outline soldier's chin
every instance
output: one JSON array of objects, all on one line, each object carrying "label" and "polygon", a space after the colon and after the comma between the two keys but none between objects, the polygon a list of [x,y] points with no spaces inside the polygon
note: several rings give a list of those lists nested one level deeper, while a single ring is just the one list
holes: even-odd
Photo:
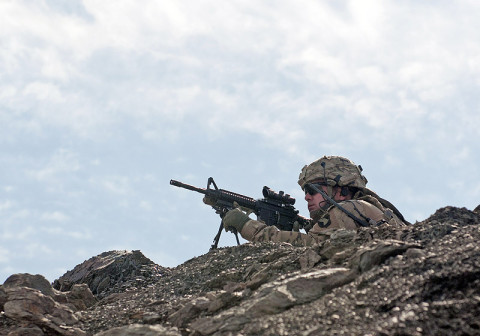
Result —
[{"label": "soldier's chin", "polygon": [[310,218],[314,220],[314,221],[319,219],[325,214],[325,210],[324,210],[320,208],[318,209],[317,209],[310,211]]}]

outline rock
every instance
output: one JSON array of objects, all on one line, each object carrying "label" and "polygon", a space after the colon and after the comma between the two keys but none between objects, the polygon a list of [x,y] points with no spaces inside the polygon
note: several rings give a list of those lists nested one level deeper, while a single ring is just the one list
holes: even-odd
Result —
[{"label": "rock", "polygon": [[8,333],[8,336],[41,336],[45,335],[41,328],[35,325],[28,325],[26,326],[17,328],[14,330]]},{"label": "rock", "polygon": [[314,271],[307,273],[299,274],[292,277],[267,284],[263,286],[246,301],[217,315],[210,317],[205,317],[195,320],[190,324],[190,328],[201,335],[210,335],[218,332],[223,333],[239,333],[242,328],[258,318],[281,313],[290,309],[295,306],[302,305],[320,298],[332,290],[349,282],[354,279],[353,274],[349,269],[341,268]]},{"label": "rock", "polygon": [[307,270],[313,268],[322,258],[316,253],[314,249],[308,248],[305,252],[305,253],[300,256],[299,260],[301,267],[302,270]]},{"label": "rock", "polygon": [[84,310],[92,306],[97,303],[97,299],[96,299],[91,291],[86,284],[75,284],[71,287],[70,291],[66,292],[67,303],[71,304],[77,310]]},{"label": "rock", "polygon": [[44,331],[48,334],[77,336],[78,335],[85,335],[85,332],[73,326],[79,321],[73,311],[82,310],[93,305],[96,301],[88,287],[85,285],[74,285],[69,292],[61,293],[54,289],[46,279],[40,275],[23,274],[15,274],[7,278],[0,291],[0,296],[5,317],[15,321],[17,326],[13,326],[9,328],[10,332],[9,335],[44,335]]},{"label": "rock", "polygon": [[196,317],[203,311],[207,311],[211,301],[207,298],[203,297],[199,297],[190,301],[183,307],[174,313],[170,315],[168,321],[174,325],[180,327],[185,327],[187,323],[191,321],[192,319]]},{"label": "rock", "polygon": [[472,211],[475,213],[480,215],[480,204]]},{"label": "rock", "polygon": [[340,268],[329,269],[314,271],[289,278],[279,281],[275,281],[267,285],[261,287],[256,295],[252,297],[251,302],[245,307],[246,311],[253,315],[275,314],[286,310],[294,306],[310,302],[319,298],[333,289],[353,280],[352,274],[349,269]]},{"label": "rock", "polygon": [[242,296],[239,294],[227,291],[220,291],[220,293],[216,293],[211,300],[207,310],[208,310],[209,313],[213,313],[233,305],[234,304],[240,301]]},{"label": "rock", "polygon": [[[65,274],[56,284],[63,292],[53,289],[53,296],[44,295],[50,290],[42,279],[8,281],[16,284],[8,288],[0,287],[0,301],[7,312],[0,315],[0,334],[65,335],[188,335],[192,336],[209,335],[350,335],[478,335],[480,328],[480,244],[480,215],[465,208],[446,207],[438,210],[426,220],[402,228],[393,228],[386,225],[349,230],[331,230],[324,233],[325,241],[317,246],[297,247],[288,244],[260,243],[220,248],[194,258],[174,268],[163,268],[152,263],[139,252],[111,251],[90,259]],[[22,286],[33,280],[36,290]],[[72,313],[77,309],[83,309],[82,301],[88,309]],[[98,291],[89,295],[89,288],[94,288]],[[18,293],[23,288],[25,298]]]},{"label": "rock", "polygon": [[4,305],[7,301],[7,295],[2,285],[0,285],[0,312],[4,310]]},{"label": "rock", "polygon": [[20,273],[18,274],[14,274],[6,279],[3,285],[5,288],[20,287],[26,287],[39,290],[45,295],[49,296],[53,298],[55,294],[51,284],[44,276],[38,274],[34,275],[26,273]]},{"label": "rock", "polygon": [[[54,289],[50,283],[41,275],[34,275],[26,273],[20,273],[9,276],[3,285],[4,288],[8,288],[25,287],[39,290],[43,294],[50,297],[59,303],[65,304],[75,311],[86,309],[96,303],[97,301],[86,284],[78,284],[72,286],[70,291],[62,293]],[[0,303],[2,303],[2,293],[0,290]]]},{"label": "rock", "polygon": [[[17,287],[7,287],[5,291],[7,295],[7,301],[4,305],[4,314],[8,317],[23,324],[27,323],[60,335],[85,335],[85,333],[79,329],[70,327],[79,321],[67,306],[55,302],[52,297],[45,295],[40,290],[24,287]],[[23,332],[21,329],[15,332]]]},{"label": "rock", "polygon": [[375,266],[382,264],[386,259],[403,253],[412,247],[418,249],[422,247],[417,244],[410,244],[399,241],[391,240],[385,240],[383,241],[376,241],[370,242],[366,247],[361,247],[353,258],[350,263],[350,268],[361,273],[369,270]]},{"label": "rock", "polygon": [[94,336],[161,336],[181,336],[182,334],[175,328],[170,328],[164,327],[160,325],[146,325],[134,324],[127,326],[119,327],[115,328],[95,334]]},{"label": "rock", "polygon": [[105,252],[97,256],[93,257],[78,265],[72,270],[67,272],[58,279],[54,281],[53,287],[58,290],[63,291],[69,291],[74,284],[86,284],[97,297],[102,298],[112,293],[116,293],[124,291],[128,288],[135,288],[148,285],[148,283],[155,282],[157,278],[162,276],[168,273],[168,269],[157,265],[147,258],[139,250],[133,251],[113,251]]}]

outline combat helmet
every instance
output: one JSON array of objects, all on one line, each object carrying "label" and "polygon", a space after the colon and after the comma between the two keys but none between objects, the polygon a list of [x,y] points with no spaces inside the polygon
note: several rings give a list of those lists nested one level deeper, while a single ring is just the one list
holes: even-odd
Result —
[{"label": "combat helmet", "polygon": [[346,158],[339,156],[325,156],[307,165],[305,165],[300,173],[298,183],[303,189],[306,183],[318,182],[332,187],[337,186],[346,186],[361,189],[365,189],[368,181],[362,174],[362,168]]}]

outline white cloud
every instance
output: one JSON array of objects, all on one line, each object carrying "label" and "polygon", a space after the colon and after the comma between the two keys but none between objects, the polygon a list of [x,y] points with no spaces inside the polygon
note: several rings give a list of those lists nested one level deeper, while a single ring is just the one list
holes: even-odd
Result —
[{"label": "white cloud", "polygon": [[19,230],[15,231],[14,232],[11,236],[13,239],[18,240],[29,240],[33,237],[36,237],[37,232],[38,232],[37,228],[30,225],[22,226],[24,225],[21,225]]},{"label": "white cloud", "polygon": [[16,93],[17,90],[14,85],[9,84],[5,83],[6,84],[2,85],[0,92],[0,99],[1,101],[5,101],[9,100],[16,95],[17,91]]},{"label": "white cloud", "polygon": [[30,243],[25,245],[23,250],[21,254],[25,257],[31,259],[33,258],[38,259],[43,257],[44,258],[48,256],[54,255],[58,254],[56,253],[58,252],[51,248],[51,246],[47,246],[46,244],[36,242],[32,242]]},{"label": "white cloud", "polygon": [[147,211],[151,211],[153,208],[153,207],[150,201],[144,200],[142,200],[139,205],[140,208]]},{"label": "white cloud", "polygon": [[[98,183],[105,189],[115,194],[122,195],[127,195],[131,189],[130,184],[130,180],[128,177],[122,176],[109,176],[102,178],[102,181]],[[93,183],[96,184],[96,182]]]},{"label": "white cloud", "polygon": [[45,221],[62,222],[68,221],[70,219],[69,216],[68,216],[63,213],[59,211],[56,211],[52,212],[46,212],[41,215],[40,218]]},{"label": "white cloud", "polygon": [[[131,122],[146,140],[157,142],[167,139],[173,143],[180,135],[181,124],[193,118],[203,127],[217,132],[238,126],[266,137],[267,141],[275,141],[270,128],[266,128],[262,120],[269,121],[275,113],[275,129],[287,134],[292,153],[300,149],[304,140],[301,134],[304,120],[318,120],[325,115],[328,104],[335,104],[345,115],[335,117],[343,124],[350,124],[349,116],[383,134],[382,139],[392,132],[393,122],[413,126],[398,110],[406,108],[416,116],[422,112],[421,103],[443,100],[454,95],[453,84],[460,74],[467,74],[479,64],[478,49],[462,38],[460,43],[468,45],[460,53],[449,49],[444,41],[448,38],[447,29],[455,29],[451,22],[442,20],[448,14],[432,6],[419,6],[407,22],[414,22],[434,9],[433,19],[413,27],[406,24],[404,15],[411,6],[379,1],[358,4],[352,0],[344,6],[306,1],[293,7],[287,2],[278,3],[275,8],[252,2],[229,4],[216,11],[210,9],[216,5],[208,1],[190,3],[146,1],[141,7],[135,1],[84,1],[83,6],[92,19],[62,14],[43,3],[22,6],[22,2],[4,4],[5,13],[15,14],[24,25],[20,26],[14,20],[7,20],[4,38],[12,41],[11,49],[2,55],[32,54],[25,60],[33,66],[40,64],[42,77],[48,81],[26,81],[23,86],[9,87],[9,96],[25,93],[12,102],[10,107],[34,94],[40,106],[31,112],[44,125],[71,128],[80,134],[88,134],[92,131],[110,133],[121,122]],[[130,67],[116,70],[129,72],[130,84],[107,87],[95,82],[102,79],[103,74],[82,73],[95,54],[105,50],[109,58],[135,57],[138,61],[124,65],[141,66],[135,63],[146,58],[153,62],[167,62],[164,68],[158,68],[158,79],[147,79],[146,84]],[[253,60],[269,63],[284,79],[312,82],[300,94],[283,89],[277,79],[272,83],[271,73],[256,79],[255,91],[257,106],[242,105],[242,100],[252,82],[249,77],[233,83],[238,90],[232,92],[224,87],[230,75],[261,71],[262,67],[243,60],[250,55]],[[73,81],[91,81],[93,90],[104,90],[106,102],[92,99],[90,92],[64,84]],[[179,84],[161,81],[162,72],[183,68],[191,70],[189,75],[177,71]],[[203,78],[201,69],[212,67],[220,86]],[[474,38],[478,33],[464,26],[458,27]],[[211,42],[205,50],[200,47],[205,38]],[[237,115],[249,120],[240,124]],[[202,107],[202,118],[194,118]],[[338,92],[351,87],[352,93]],[[31,37],[44,43],[31,43]],[[406,90],[411,92],[410,97],[401,93]],[[315,91],[324,93],[315,97]],[[13,44],[13,36],[19,41]],[[320,109],[312,109],[312,103]]]},{"label": "white cloud", "polygon": [[68,238],[72,238],[75,240],[88,240],[92,238],[92,236],[91,232],[87,229],[80,230],[76,230],[72,228],[59,227],[53,226],[44,226],[40,227],[41,231],[53,236],[61,236],[68,239]]},{"label": "white cloud", "polygon": [[[396,181],[376,185],[386,188],[406,176],[421,186],[401,192],[401,207],[412,217],[423,219],[444,201],[471,202],[477,192],[480,115],[477,94],[480,83],[479,4],[471,1],[432,3],[381,1],[318,2],[310,0],[266,2],[247,1],[218,4],[212,1],[145,0],[140,7],[135,0],[64,2],[9,0],[0,2],[0,73],[0,141],[5,144],[0,159],[2,189],[9,193],[0,203],[0,212],[7,215],[1,242],[10,243],[18,238],[51,257],[56,254],[34,241],[40,232],[48,239],[60,239],[67,244],[75,240],[75,249],[86,259],[107,246],[89,246],[91,234],[121,220],[124,228],[140,218],[164,233],[171,228],[172,218],[189,230],[176,237],[192,243],[190,223],[185,213],[187,192],[179,190],[165,192],[170,177],[194,184],[208,174],[238,183],[243,178],[255,186],[271,180],[303,197],[295,184],[299,167],[325,154],[352,155],[395,177]],[[174,263],[169,242],[158,252],[158,242],[153,242],[159,263]],[[198,209],[204,205],[195,203],[195,224],[206,220]],[[118,247],[135,239],[118,232]],[[148,237],[141,240],[147,256],[152,256]],[[438,188],[437,176],[451,195]],[[66,221],[74,227],[86,228],[68,230],[63,225]],[[466,193],[455,190],[472,184]]]},{"label": "white cloud", "polygon": [[36,179],[42,181],[56,178],[60,174],[73,173],[79,170],[81,166],[75,153],[71,151],[66,149],[61,148],[56,151],[44,166],[37,170],[33,170],[29,171],[29,174]]},{"label": "white cloud", "polygon": [[5,200],[7,201],[0,201],[0,212],[2,212],[11,209],[14,203],[10,200]]},{"label": "white cloud", "polygon": [[22,220],[23,221],[31,217],[32,213],[32,211],[28,209],[18,209],[20,210],[16,210],[11,214],[10,219],[14,221]]},{"label": "white cloud", "polygon": [[27,97],[24,98],[29,99],[28,95],[31,95],[33,99],[41,101],[48,101],[54,103],[64,102],[64,100],[59,89],[56,85],[49,83],[34,82],[29,84],[25,87],[23,94]]},{"label": "white cloud", "polygon": [[9,262],[11,258],[11,254],[10,251],[0,246],[0,264],[4,264]]}]

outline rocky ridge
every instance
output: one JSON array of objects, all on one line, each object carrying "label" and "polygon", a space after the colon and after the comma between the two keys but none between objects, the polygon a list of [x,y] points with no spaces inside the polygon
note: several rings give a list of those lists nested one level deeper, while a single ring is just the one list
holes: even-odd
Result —
[{"label": "rocky ridge", "polygon": [[91,258],[59,278],[51,286],[41,275],[13,274],[0,288],[0,335],[286,335],[453,335],[480,335],[480,246],[479,207],[472,212],[464,208],[444,207],[428,218],[409,227],[393,229],[389,227],[361,228],[355,232],[342,230],[328,232],[324,243],[314,247],[294,247],[288,244],[260,243],[217,249],[173,268],[165,268],[155,264],[138,251],[110,251]]}]

